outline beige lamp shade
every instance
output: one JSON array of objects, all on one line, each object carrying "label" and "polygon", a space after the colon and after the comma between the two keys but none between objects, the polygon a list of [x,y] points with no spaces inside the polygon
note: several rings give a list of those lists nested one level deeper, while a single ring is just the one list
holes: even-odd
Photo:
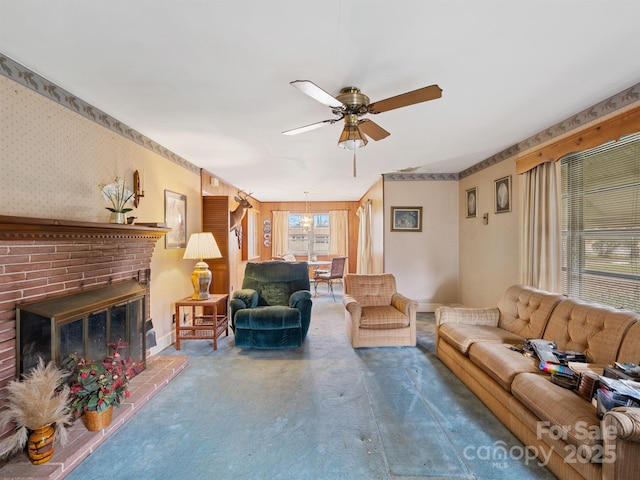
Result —
[{"label": "beige lamp shade", "polygon": [[201,233],[195,233],[190,236],[183,258],[186,259],[195,259],[218,258],[223,257],[211,232],[203,232]]},{"label": "beige lamp shade", "polygon": [[192,283],[194,290],[192,300],[206,300],[210,298],[209,292],[212,276],[207,264],[203,260],[209,258],[222,258],[222,255],[213,236],[210,232],[204,232],[200,233],[195,233],[190,236],[183,258],[186,259],[199,259],[192,273]]}]

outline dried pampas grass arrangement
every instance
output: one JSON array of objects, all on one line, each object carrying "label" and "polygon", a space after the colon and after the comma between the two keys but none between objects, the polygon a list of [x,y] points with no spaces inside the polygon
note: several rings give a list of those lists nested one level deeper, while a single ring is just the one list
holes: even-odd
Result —
[{"label": "dried pampas grass arrangement", "polygon": [[14,425],[14,433],[0,442],[0,459],[6,459],[23,450],[27,443],[30,431],[37,429],[50,424],[55,424],[56,442],[64,446],[68,437],[66,428],[72,421],[72,416],[69,410],[69,387],[64,381],[69,372],[57,368],[51,361],[45,367],[43,359],[39,359],[37,366],[24,376],[22,381],[13,381],[4,388],[4,405],[0,413],[0,429],[12,424]]}]

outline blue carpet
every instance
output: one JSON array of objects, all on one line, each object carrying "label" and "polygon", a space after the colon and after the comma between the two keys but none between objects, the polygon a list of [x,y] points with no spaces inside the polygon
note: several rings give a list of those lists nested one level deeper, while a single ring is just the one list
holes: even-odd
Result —
[{"label": "blue carpet", "polygon": [[485,457],[498,443],[514,453],[523,451],[523,446],[459,380],[435,356],[433,314],[418,314],[418,347],[352,349],[345,333],[340,287],[336,287],[337,303],[326,295],[315,297],[309,337],[300,349],[264,351],[235,349],[232,335],[219,341],[217,351],[213,352],[211,341],[185,341],[178,353],[172,346],[161,354],[189,355],[191,365],[65,478],[73,480],[112,479],[345,479],[512,479],[552,479],[556,477],[535,462],[514,458],[495,460]]}]

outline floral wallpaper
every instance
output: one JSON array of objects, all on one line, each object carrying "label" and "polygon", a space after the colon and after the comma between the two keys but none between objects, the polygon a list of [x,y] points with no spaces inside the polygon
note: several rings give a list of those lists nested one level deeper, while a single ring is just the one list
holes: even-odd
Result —
[{"label": "floral wallpaper", "polygon": [[0,53],[0,73],[6,77],[13,80],[63,106],[127,138],[177,164],[199,174],[200,169],[193,164],[119,121],[51,82],[6,56]]}]

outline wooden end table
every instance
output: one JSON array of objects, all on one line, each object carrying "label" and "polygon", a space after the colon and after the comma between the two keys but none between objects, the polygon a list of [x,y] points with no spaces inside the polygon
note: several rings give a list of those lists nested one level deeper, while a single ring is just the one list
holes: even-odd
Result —
[{"label": "wooden end table", "polygon": [[[228,308],[228,294],[211,294],[209,299],[205,300],[194,300],[190,296],[175,302],[176,316],[176,350],[180,350],[180,344],[181,340],[196,340],[209,339],[213,340],[213,348],[217,351],[217,339],[221,336],[223,332],[228,336],[229,323]],[[181,309],[191,309],[189,323],[183,325],[183,318],[181,314]]]}]

